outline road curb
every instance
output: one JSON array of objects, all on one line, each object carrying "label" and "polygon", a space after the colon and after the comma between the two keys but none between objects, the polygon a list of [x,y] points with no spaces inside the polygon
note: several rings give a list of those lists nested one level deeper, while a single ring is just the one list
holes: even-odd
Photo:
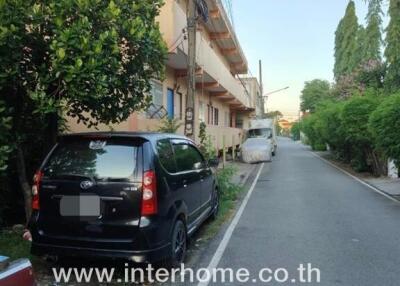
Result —
[{"label": "road curb", "polygon": [[240,186],[243,187],[247,185],[250,179],[251,175],[257,168],[258,164],[253,164],[251,169],[246,175],[239,183]]},{"label": "road curb", "polygon": [[309,151],[312,155],[318,158],[322,161],[326,163],[340,171],[350,177],[367,187],[377,193],[383,196],[396,203],[400,204],[400,200],[386,192],[377,187],[361,178],[357,176],[352,174],[333,162],[329,160],[324,158],[315,152],[311,151]]}]

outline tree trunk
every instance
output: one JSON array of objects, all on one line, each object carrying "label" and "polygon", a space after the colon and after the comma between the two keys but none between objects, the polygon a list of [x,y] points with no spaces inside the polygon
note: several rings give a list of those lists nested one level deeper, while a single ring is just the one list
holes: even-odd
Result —
[{"label": "tree trunk", "polygon": [[48,144],[47,149],[50,150],[52,150],[51,149],[57,141],[58,131],[58,126],[59,120],[58,115],[55,111],[55,113],[51,113],[47,115],[47,125],[48,123],[47,130],[48,128],[47,135],[48,139],[47,142]]},{"label": "tree trunk", "polygon": [[368,150],[367,153],[368,155],[371,159],[373,167],[373,172],[375,176],[379,176],[386,175],[387,173],[387,167],[386,167],[384,162],[382,162],[380,155],[376,151],[372,150]]},{"label": "tree trunk", "polygon": [[26,223],[28,223],[31,215],[32,211],[31,207],[32,199],[31,187],[27,178],[26,171],[25,159],[23,151],[21,147],[22,146],[18,146],[16,152],[17,150],[16,159],[16,163],[18,178],[21,189],[23,193],[24,200],[24,204],[26,219]]}]

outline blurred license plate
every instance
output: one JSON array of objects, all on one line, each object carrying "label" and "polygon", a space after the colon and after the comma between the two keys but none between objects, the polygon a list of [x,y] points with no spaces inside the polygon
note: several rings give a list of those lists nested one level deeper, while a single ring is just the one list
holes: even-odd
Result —
[{"label": "blurred license plate", "polygon": [[100,197],[93,195],[87,195],[85,196],[63,196],[60,201],[60,215],[68,217],[96,217],[100,216]]}]

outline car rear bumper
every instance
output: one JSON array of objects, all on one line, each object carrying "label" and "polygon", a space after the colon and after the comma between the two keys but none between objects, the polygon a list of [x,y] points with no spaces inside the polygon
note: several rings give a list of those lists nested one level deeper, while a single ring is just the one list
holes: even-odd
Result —
[{"label": "car rear bumper", "polygon": [[32,242],[31,253],[40,256],[44,255],[67,256],[90,257],[118,258],[125,259],[139,263],[151,263],[160,261],[171,256],[171,250],[169,236],[168,221],[162,218],[156,217],[147,218],[142,216],[140,228],[122,226],[116,229],[115,234],[111,237],[109,232],[107,237],[102,233],[85,233],[83,230],[81,235],[68,233],[68,231],[61,232],[58,228],[59,233],[50,232],[52,229],[44,224],[38,223],[37,216],[32,216],[29,227],[32,235]]},{"label": "car rear bumper", "polygon": [[126,259],[138,263],[152,263],[160,261],[166,258],[170,255],[170,244],[165,245],[154,249],[133,251],[127,250],[108,249],[83,247],[60,245],[41,243],[33,242],[31,248],[31,253],[38,256],[45,255],[67,256],[72,257],[76,256],[79,257],[96,257],[113,258]]},{"label": "car rear bumper", "polygon": [[272,160],[272,152],[274,152],[272,147],[270,148],[264,148],[259,150],[253,149],[242,149],[242,160],[246,163],[251,163],[268,162]]}]

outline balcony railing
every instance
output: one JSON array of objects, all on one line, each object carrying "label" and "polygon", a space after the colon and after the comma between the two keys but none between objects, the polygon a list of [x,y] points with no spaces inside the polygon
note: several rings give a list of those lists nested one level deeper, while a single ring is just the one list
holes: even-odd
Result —
[{"label": "balcony railing", "polygon": [[[219,54],[214,49],[218,47],[211,42],[199,31],[197,34],[197,48],[196,46],[197,54],[197,65],[201,67],[205,73],[212,77],[215,82],[217,82],[245,106],[250,108],[250,101],[245,89],[238,79],[235,78],[231,73],[228,62]],[[171,23],[164,23],[172,29],[173,33],[171,35],[171,31],[168,32],[170,38],[179,38],[179,35],[186,26],[186,15],[184,10],[174,1],[169,8],[173,15],[173,27],[170,27]],[[187,41],[183,41],[181,45],[177,48],[187,55],[188,51],[188,45]],[[164,22],[160,24],[163,26]],[[168,19],[165,18],[164,21]]]}]

